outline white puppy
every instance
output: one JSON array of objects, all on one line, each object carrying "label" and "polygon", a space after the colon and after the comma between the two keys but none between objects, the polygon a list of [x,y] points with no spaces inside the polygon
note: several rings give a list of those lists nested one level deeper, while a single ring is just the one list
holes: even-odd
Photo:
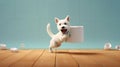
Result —
[{"label": "white puppy", "polygon": [[50,40],[49,51],[49,52],[53,52],[52,49],[52,48],[56,48],[62,45],[60,44],[68,39],[67,38],[71,37],[70,36],[70,25],[69,21],[70,19],[68,15],[65,19],[60,20],[57,18],[55,18],[55,23],[56,21],[57,27],[59,32],[57,34],[53,34],[50,29],[50,24],[47,25],[47,31],[49,35],[52,39]]}]

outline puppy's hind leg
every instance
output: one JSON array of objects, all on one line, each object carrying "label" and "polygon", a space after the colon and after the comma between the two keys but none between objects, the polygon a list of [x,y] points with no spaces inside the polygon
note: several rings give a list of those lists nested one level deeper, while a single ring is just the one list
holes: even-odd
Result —
[{"label": "puppy's hind leg", "polygon": [[49,52],[51,52],[52,54],[53,51],[51,47],[49,47]]},{"label": "puppy's hind leg", "polygon": [[51,39],[49,47],[49,52],[51,52],[52,54],[53,50],[53,49],[55,46],[54,47],[55,43],[53,39],[52,41]]}]

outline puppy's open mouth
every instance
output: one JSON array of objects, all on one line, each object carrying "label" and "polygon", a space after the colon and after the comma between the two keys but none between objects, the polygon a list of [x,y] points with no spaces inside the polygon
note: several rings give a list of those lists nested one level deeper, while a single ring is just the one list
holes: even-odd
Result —
[{"label": "puppy's open mouth", "polygon": [[61,31],[64,35],[67,31],[67,29],[62,29]]}]

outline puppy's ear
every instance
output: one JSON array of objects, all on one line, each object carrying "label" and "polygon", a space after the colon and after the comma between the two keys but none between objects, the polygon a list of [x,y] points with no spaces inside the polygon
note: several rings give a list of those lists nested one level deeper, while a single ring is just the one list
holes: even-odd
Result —
[{"label": "puppy's ear", "polygon": [[55,22],[58,23],[59,21],[59,19],[55,17]]},{"label": "puppy's ear", "polygon": [[65,16],[67,17],[65,18],[69,23],[70,19],[69,16]]}]

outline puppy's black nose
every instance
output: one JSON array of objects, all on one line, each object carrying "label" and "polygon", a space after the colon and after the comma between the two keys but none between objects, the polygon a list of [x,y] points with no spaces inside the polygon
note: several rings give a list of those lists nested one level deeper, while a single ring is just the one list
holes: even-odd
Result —
[{"label": "puppy's black nose", "polygon": [[66,28],[64,27],[63,25],[62,29]]}]

